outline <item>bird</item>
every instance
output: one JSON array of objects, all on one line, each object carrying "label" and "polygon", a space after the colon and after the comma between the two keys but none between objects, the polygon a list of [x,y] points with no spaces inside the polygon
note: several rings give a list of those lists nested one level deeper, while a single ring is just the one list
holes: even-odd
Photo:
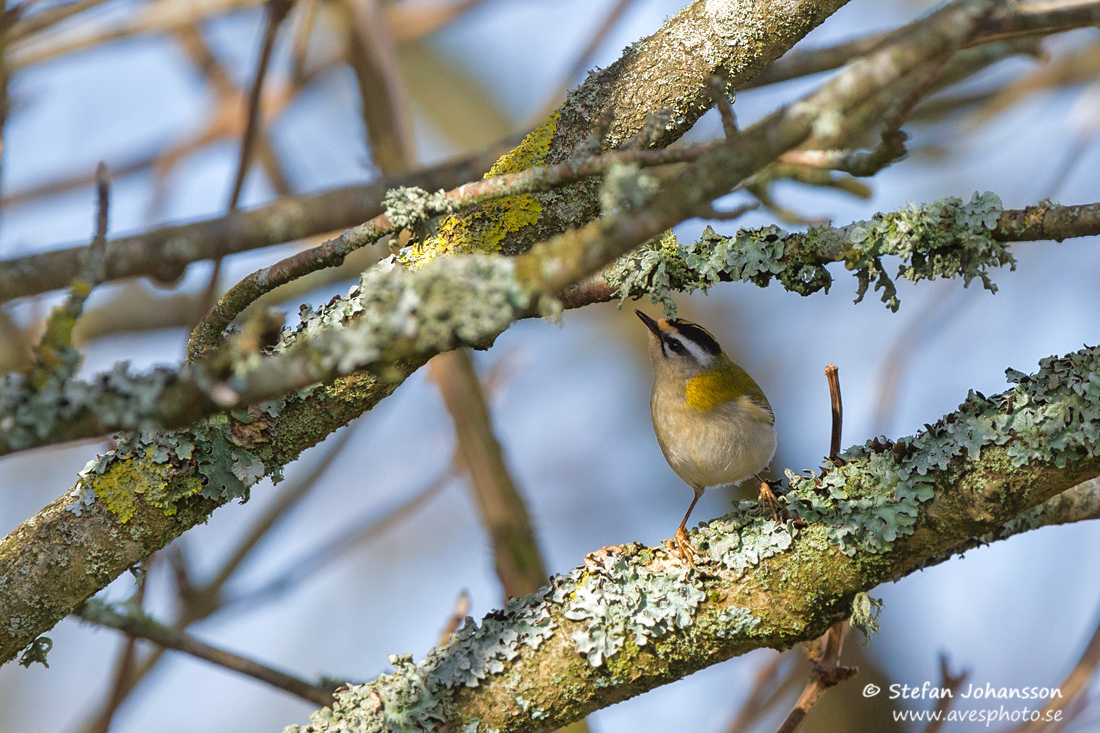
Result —
[{"label": "bird", "polygon": [[687,537],[686,524],[697,502],[707,487],[738,483],[754,476],[761,485],[761,501],[768,504],[776,515],[778,504],[768,484],[758,476],[771,462],[777,443],[773,411],[763,391],[746,371],[727,356],[711,333],[698,324],[679,318],[654,319],[637,309],[638,316],[648,329],[648,350],[653,365],[654,379],[650,403],[654,432],[665,458],[675,473],[694,490],[694,496],[673,538],[677,555],[694,568],[693,554],[698,554]]}]

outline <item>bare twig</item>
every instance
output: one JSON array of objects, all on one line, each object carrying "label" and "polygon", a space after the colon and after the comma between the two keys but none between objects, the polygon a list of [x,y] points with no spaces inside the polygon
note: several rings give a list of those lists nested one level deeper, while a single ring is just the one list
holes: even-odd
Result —
[{"label": "bare twig", "polygon": [[825,369],[830,395],[831,419],[831,437],[829,458],[836,458],[841,449],[843,413],[838,371],[838,367],[830,363]]},{"label": "bare twig", "polygon": [[572,84],[574,79],[586,70],[604,42],[633,2],[633,0],[617,0],[616,4],[610,9],[600,24],[592,34],[585,46],[563,78],[562,82],[549,97],[549,102],[539,113],[536,119],[540,121],[545,119],[559,105],[561,100]]},{"label": "bare twig", "polygon": [[272,686],[286,691],[312,703],[324,707],[332,705],[335,699],[329,692],[309,682],[245,657],[214,647],[156,621],[147,615],[123,614],[112,609],[106,604],[94,601],[88,601],[76,610],[75,615],[91,623],[116,629],[132,637],[147,640],[166,648],[182,652],[230,670],[253,678]]},{"label": "bare twig", "polygon": [[387,17],[379,0],[342,0],[340,6],[345,14],[348,61],[357,79],[362,114],[372,161],[384,175],[404,172],[413,166],[414,160],[411,120],[405,92],[400,79],[400,71],[394,42]]},{"label": "bare twig", "polygon": [[318,570],[358,545],[378,537],[417,512],[451,483],[461,472],[455,460],[441,474],[398,505],[379,516],[374,513],[355,522],[346,530],[303,553],[300,558],[286,563],[282,571],[256,588],[229,598],[226,604],[238,607],[254,605],[284,594],[304,579],[313,576]]},{"label": "bare twig", "polygon": [[[1019,5],[1010,10],[1000,12],[984,20],[977,33],[966,45],[971,46],[1024,36],[1048,35],[1100,23],[1100,2],[1058,3],[1033,2]],[[865,37],[826,48],[797,50],[785,55],[740,89],[747,89],[769,85],[838,68],[856,58],[872,52],[895,37],[895,31]]]},{"label": "bare twig", "polygon": [[838,664],[844,638],[848,629],[848,621],[842,621],[833,625],[821,638],[814,642],[815,648],[810,654],[813,667],[810,681],[804,690],[794,708],[778,729],[778,733],[794,733],[800,729],[809,713],[827,689],[853,676],[858,670],[852,667],[845,667]]},{"label": "bare twig", "polygon": [[[88,729],[89,733],[108,733],[113,719],[131,689],[137,648],[137,639],[132,636],[127,636],[116,663],[114,678],[105,704],[101,713]],[[136,592],[129,603],[135,608],[142,609],[147,585],[148,569],[158,556],[154,555],[149,562],[142,565],[142,572],[138,575]]]},{"label": "bare twig", "polygon": [[[377,215],[382,209],[382,198],[391,187],[414,186],[428,190],[449,189],[481,176],[515,141],[505,141],[473,155],[460,157],[436,166],[398,176],[386,177],[370,183],[343,187],[320,193],[283,198],[249,211],[231,212],[222,216],[185,224],[162,226],[140,234],[111,240],[107,245],[107,280],[146,275],[162,282],[175,282],[191,263],[274,245],[350,227]],[[0,302],[65,287],[76,277],[87,252],[87,245],[56,249],[0,262]],[[158,156],[152,155],[139,166],[143,169],[154,163]],[[73,185],[86,185],[95,179],[85,176]]]},{"label": "bare twig", "polygon": [[951,694],[941,695],[938,699],[937,704],[923,733],[939,733],[946,721],[947,714],[954,702],[955,695],[970,674],[967,670],[963,670],[957,675],[953,675],[950,671],[946,654],[940,654],[941,682],[940,689],[949,690]]},{"label": "bare twig", "polygon": [[725,733],[744,733],[768,710],[778,701],[780,696],[794,681],[796,666],[790,663],[794,657],[791,652],[782,652],[775,655],[757,671],[753,686],[746,701],[740,708]]},{"label": "bare twig", "polygon": [[[248,95],[246,121],[240,145],[238,164],[227,207],[229,212],[236,211],[250,165],[254,141],[261,125],[261,105],[264,84],[278,31],[292,6],[292,0],[267,0],[265,7],[267,17],[253,79]],[[216,258],[201,301],[200,311],[206,313],[216,301],[223,258]]]},{"label": "bare twig", "polygon": [[443,399],[455,425],[459,454],[468,473],[481,518],[491,538],[497,575],[502,584],[506,597],[521,597],[533,592],[545,583],[547,574],[525,503],[505,463],[501,446],[495,435],[485,396],[467,351],[455,350],[434,357],[429,363],[430,374],[439,386]]},{"label": "bare twig", "polygon": [[463,589],[456,601],[454,609],[451,615],[448,619],[440,635],[438,645],[444,645],[449,641],[451,636],[461,625],[464,620],[469,614],[471,603],[470,595],[467,590]]},{"label": "bare twig", "polygon": [[[842,620],[833,625],[814,645],[809,654],[812,665],[811,678],[793,709],[778,729],[778,733],[794,733],[800,729],[809,713],[827,689],[851,677],[857,672],[857,668],[838,665],[844,638],[849,628],[848,620]],[[838,372],[838,368],[831,364],[824,368],[829,385],[832,423],[829,459],[835,460],[841,449],[842,425],[842,404]]]},{"label": "bare twig", "polygon": [[[176,554],[169,556],[177,576],[177,595],[181,605],[171,628],[181,632],[190,626],[222,611],[227,605],[224,588],[260,543],[290,510],[312,490],[338,457],[355,431],[349,428],[344,431],[305,475],[290,479],[261,515],[207,583],[197,587],[190,581],[191,575],[182,556],[182,545],[175,543]],[[123,704],[128,697],[157,666],[163,657],[166,648],[158,646],[142,659],[141,664],[123,680],[102,712],[98,714],[96,720],[110,720],[115,710]],[[81,728],[90,732],[98,729],[94,720]]]}]

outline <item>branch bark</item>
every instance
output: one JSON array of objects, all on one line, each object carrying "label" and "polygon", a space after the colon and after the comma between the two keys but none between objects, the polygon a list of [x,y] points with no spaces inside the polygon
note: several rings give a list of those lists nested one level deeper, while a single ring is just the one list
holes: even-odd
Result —
[{"label": "branch bark", "polygon": [[959,408],[919,434],[893,442],[877,439],[842,453],[842,466],[831,465],[811,476],[789,473],[785,498],[791,513],[810,522],[804,529],[769,521],[753,502],[696,530],[691,541],[711,560],[706,576],[697,575],[658,547],[625,546],[620,553],[597,555],[537,593],[488,615],[480,627],[468,625],[416,665],[409,657],[390,657],[396,672],[338,693],[336,705],[314,714],[302,733],[342,730],[382,730],[400,720],[429,729],[531,731],[559,725],[760,646],[783,648],[814,638],[865,603],[853,603],[860,594],[967,549],[975,541],[993,541],[1068,516],[1062,502],[1075,504],[1075,519],[1096,518],[1099,482],[1081,483],[1100,474],[1100,347],[1057,358],[1044,359],[1040,370],[1031,376],[1009,371],[1016,388],[988,399],[973,392]]}]

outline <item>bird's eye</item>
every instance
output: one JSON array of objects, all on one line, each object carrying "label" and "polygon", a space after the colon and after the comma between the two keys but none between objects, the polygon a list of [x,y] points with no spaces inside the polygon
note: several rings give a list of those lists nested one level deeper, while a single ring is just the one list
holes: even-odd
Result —
[{"label": "bird's eye", "polygon": [[675,339],[669,339],[667,343],[670,350],[674,353],[681,355],[686,354],[686,349],[682,343]]}]

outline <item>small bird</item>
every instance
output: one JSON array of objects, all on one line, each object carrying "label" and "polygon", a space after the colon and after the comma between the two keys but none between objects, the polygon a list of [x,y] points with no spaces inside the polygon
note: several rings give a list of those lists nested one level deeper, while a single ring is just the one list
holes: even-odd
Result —
[{"label": "small bird", "polygon": [[654,371],[651,410],[655,434],[665,457],[674,472],[694,490],[694,497],[674,537],[677,551],[683,560],[695,568],[692,556],[694,549],[687,536],[686,523],[695,505],[708,486],[737,483],[754,476],[761,484],[761,500],[770,504],[774,514],[778,503],[767,484],[757,474],[768,466],[777,447],[773,412],[764,393],[747,372],[729,358],[706,328],[679,318],[655,320],[637,309],[638,316],[648,328],[648,347]]}]

